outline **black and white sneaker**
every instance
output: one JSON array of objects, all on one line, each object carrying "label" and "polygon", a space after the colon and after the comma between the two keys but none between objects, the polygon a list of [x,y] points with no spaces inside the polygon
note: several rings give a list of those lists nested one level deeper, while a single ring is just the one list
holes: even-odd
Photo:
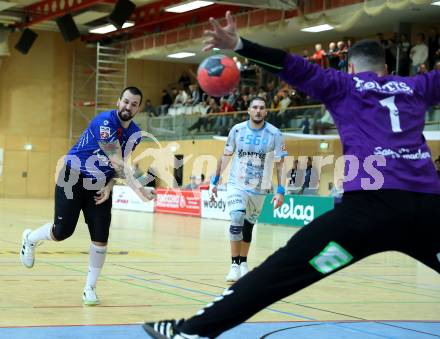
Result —
[{"label": "black and white sneaker", "polygon": [[173,319],[174,320],[164,320],[156,322],[147,322],[143,325],[143,329],[149,334],[151,338],[158,339],[198,339],[201,338],[197,335],[190,335],[183,333],[178,330],[178,326],[182,324],[184,320],[182,319],[177,321]]}]

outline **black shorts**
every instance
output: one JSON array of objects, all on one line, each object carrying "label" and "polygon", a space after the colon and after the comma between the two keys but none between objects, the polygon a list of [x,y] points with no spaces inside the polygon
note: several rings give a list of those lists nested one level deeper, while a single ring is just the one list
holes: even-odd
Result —
[{"label": "black shorts", "polygon": [[[94,199],[95,195],[99,188],[92,189],[84,187],[84,178],[82,174],[66,165],[59,173],[57,184],[55,188],[55,209],[54,224],[57,231],[53,233],[57,239],[57,234],[65,235],[57,240],[62,240],[70,236],[74,231],[78,221],[79,215],[82,209],[84,218],[88,226],[91,240],[97,242],[107,242],[109,235],[111,220],[112,196],[100,205],[96,205]],[[66,185],[66,183],[77,177],[77,182],[73,185]],[[108,180],[100,185],[102,186],[108,182]],[[89,183],[96,184],[96,180]]]}]

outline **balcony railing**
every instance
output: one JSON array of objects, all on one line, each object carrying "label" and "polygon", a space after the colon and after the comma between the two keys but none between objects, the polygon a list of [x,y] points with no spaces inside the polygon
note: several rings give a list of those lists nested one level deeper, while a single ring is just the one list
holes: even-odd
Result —
[{"label": "balcony railing", "polygon": [[[170,110],[170,114],[156,117],[150,116],[144,112],[138,114],[135,118],[136,123],[140,126],[141,129],[150,133],[160,140],[170,140],[193,139],[209,138],[215,135],[223,136],[227,136],[230,129],[233,125],[248,119],[248,115],[247,111],[242,111],[226,113],[219,113],[201,114],[197,107],[189,107],[183,106],[174,110]],[[338,134],[335,126],[331,123],[317,124],[325,109],[323,105],[311,105],[307,106],[288,107],[287,109],[269,109],[266,120],[285,132],[304,133],[305,118],[308,118],[309,129],[309,134]],[[440,131],[440,106],[433,106],[426,114],[425,131]]]}]

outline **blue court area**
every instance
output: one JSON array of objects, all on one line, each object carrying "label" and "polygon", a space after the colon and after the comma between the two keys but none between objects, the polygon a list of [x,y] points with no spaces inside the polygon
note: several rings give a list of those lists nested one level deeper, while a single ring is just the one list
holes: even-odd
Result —
[{"label": "blue court area", "polygon": [[[396,339],[417,339],[440,338],[440,322],[422,322],[379,321],[375,322],[280,322],[258,323],[245,323],[225,333],[218,338],[223,339],[280,338],[309,339],[375,339],[379,338]],[[32,327],[18,328],[0,328],[0,339],[7,339],[129,339],[145,339],[149,338],[140,325],[117,325],[83,326]]]}]

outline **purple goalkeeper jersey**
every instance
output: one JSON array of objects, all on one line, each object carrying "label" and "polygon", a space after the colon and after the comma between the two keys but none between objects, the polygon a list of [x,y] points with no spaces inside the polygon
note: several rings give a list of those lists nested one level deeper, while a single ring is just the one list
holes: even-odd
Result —
[{"label": "purple goalkeeper jersey", "polygon": [[429,107],[440,102],[440,70],[410,77],[392,76],[380,76],[373,72],[363,72],[355,74],[349,74],[311,64],[299,56],[289,55],[285,60],[283,69],[279,74],[282,79],[314,98],[323,102],[333,117],[339,132],[345,158],[345,170],[344,191],[384,189],[396,189],[417,192],[440,194],[440,183],[423,132],[425,121],[425,113]]}]

